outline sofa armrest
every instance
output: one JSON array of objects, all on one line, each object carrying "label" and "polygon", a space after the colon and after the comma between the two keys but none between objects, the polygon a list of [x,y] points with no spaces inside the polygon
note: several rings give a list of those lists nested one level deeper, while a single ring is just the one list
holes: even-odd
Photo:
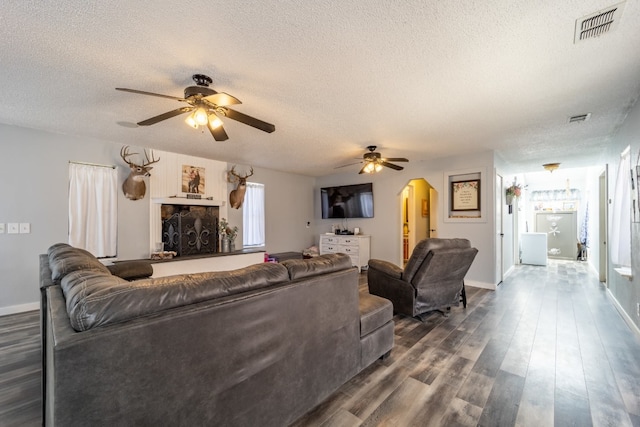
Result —
[{"label": "sofa armrest", "polygon": [[384,260],[372,259],[368,263],[369,269],[377,270],[389,276],[394,279],[402,279],[403,270],[395,264]]}]

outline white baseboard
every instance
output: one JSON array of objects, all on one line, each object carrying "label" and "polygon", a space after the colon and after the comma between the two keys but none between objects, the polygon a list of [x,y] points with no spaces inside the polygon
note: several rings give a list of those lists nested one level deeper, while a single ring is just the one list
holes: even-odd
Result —
[{"label": "white baseboard", "polygon": [[476,281],[468,280],[465,279],[464,284],[465,282],[465,286],[477,287],[480,288],[492,290],[496,290],[496,285],[491,283],[485,282]]},{"label": "white baseboard", "polygon": [[627,312],[625,311],[611,292],[609,288],[607,288],[607,294],[610,298],[619,313],[623,318],[632,331],[635,333],[638,338],[640,338],[640,329],[634,322]]},{"label": "white baseboard", "polygon": [[40,306],[40,302],[29,303],[5,307],[0,307],[0,316],[2,316],[35,310],[39,310]]}]

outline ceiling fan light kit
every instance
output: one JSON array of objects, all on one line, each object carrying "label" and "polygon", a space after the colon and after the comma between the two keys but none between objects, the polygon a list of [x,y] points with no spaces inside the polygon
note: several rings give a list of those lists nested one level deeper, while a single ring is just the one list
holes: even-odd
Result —
[{"label": "ceiling fan light kit", "polygon": [[186,124],[195,129],[201,126],[207,126],[216,141],[223,141],[229,139],[223,127],[223,122],[217,115],[222,115],[228,118],[250,126],[268,133],[276,131],[274,125],[228,108],[229,105],[241,104],[240,100],[224,92],[218,92],[208,87],[212,79],[204,74],[196,74],[192,76],[197,86],[190,86],[184,89],[184,98],[125,88],[116,88],[116,90],[171,99],[189,104],[189,106],[176,109],[136,123],[140,126],[148,126],[184,113],[190,113],[185,120]]},{"label": "ceiling fan light kit", "polygon": [[542,165],[544,169],[550,172],[551,173],[555,170],[559,168],[560,164],[561,163],[548,163]]}]

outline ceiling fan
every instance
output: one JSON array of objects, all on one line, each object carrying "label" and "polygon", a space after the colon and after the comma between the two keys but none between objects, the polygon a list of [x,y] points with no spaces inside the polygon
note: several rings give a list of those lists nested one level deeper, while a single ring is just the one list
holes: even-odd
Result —
[{"label": "ceiling fan", "polygon": [[217,141],[227,140],[228,136],[223,127],[220,117],[226,117],[269,133],[276,131],[274,125],[228,108],[231,105],[241,104],[240,100],[224,92],[218,92],[208,87],[212,82],[211,78],[202,74],[196,74],[192,76],[197,86],[190,86],[184,89],[184,98],[125,88],[116,88],[116,90],[171,99],[186,103],[187,105],[136,123],[140,126],[148,126],[185,113],[191,113],[184,122],[196,129],[200,126],[207,126],[213,137]]},{"label": "ceiling fan", "polygon": [[380,153],[375,151],[377,147],[372,145],[367,147],[368,152],[363,153],[363,160],[359,162],[336,167],[338,168],[347,167],[356,164],[364,164],[359,173],[359,174],[366,173],[373,173],[381,171],[384,166],[396,170],[403,170],[403,167],[389,162],[408,162],[409,160],[405,158],[382,158]]}]

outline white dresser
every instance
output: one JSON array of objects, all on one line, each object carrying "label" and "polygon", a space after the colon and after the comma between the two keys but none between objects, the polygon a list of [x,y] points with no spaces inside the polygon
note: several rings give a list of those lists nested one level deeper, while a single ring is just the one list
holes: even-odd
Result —
[{"label": "white dresser", "polygon": [[320,242],[319,246],[321,255],[331,253],[344,253],[350,256],[352,261],[352,265],[357,266],[360,272],[363,267],[367,267],[370,256],[370,236],[366,235],[335,235],[320,235]]}]

